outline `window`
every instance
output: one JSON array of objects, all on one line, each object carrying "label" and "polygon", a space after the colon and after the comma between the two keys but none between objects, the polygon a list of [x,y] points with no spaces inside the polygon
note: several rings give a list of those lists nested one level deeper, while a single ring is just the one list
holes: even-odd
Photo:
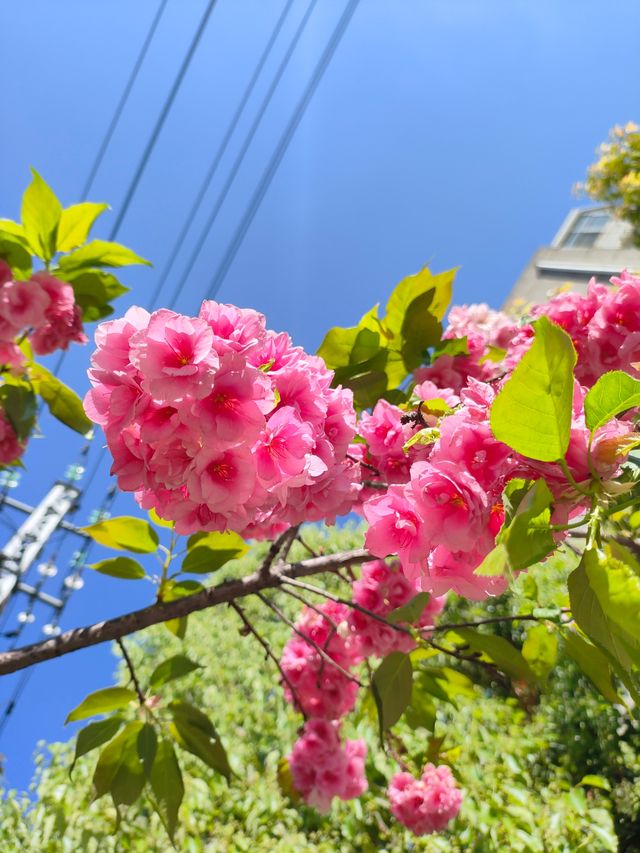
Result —
[{"label": "window", "polygon": [[609,211],[600,209],[601,210],[588,211],[580,213],[574,220],[569,230],[562,243],[562,247],[592,247],[610,220],[611,216]]}]

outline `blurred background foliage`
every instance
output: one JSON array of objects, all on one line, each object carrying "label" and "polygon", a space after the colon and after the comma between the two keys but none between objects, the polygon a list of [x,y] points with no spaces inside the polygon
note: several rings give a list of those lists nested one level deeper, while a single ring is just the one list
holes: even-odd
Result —
[{"label": "blurred background foliage", "polygon": [[[448,658],[441,663],[466,673],[474,684],[447,701],[425,697],[435,710],[432,732],[421,726],[411,729],[404,719],[395,727],[399,753],[416,769],[439,748],[441,761],[449,761],[466,796],[460,814],[448,832],[420,839],[407,832],[391,817],[385,793],[388,778],[399,769],[394,759],[379,748],[372,702],[366,695],[344,724],[344,735],[367,738],[369,791],[361,799],[345,803],[336,800],[328,817],[293,802],[279,789],[278,762],[291,748],[301,720],[284,701],[277,671],[251,636],[239,636],[240,622],[232,609],[219,607],[190,617],[187,638],[189,655],[206,667],[165,688],[162,701],[178,696],[208,711],[224,740],[235,775],[230,784],[214,773],[204,773],[197,760],[184,753],[186,791],[175,846],[180,851],[436,851],[551,851],[559,853],[581,851],[640,850],[640,760],[637,727],[623,707],[607,703],[562,650],[542,692],[534,693],[481,666]],[[166,851],[170,843],[150,804],[137,804],[125,810],[116,835],[116,812],[107,797],[91,804],[91,781],[96,753],[80,759],[70,777],[74,740],[64,744],[40,744],[37,773],[30,791],[2,797],[0,808],[0,849],[4,851],[88,851]],[[451,596],[440,622],[455,622],[565,605],[566,577],[576,559],[571,553],[554,557],[516,580],[510,592],[488,603],[475,603]],[[140,677],[147,678],[158,660],[182,650],[182,642],[158,625],[128,643]],[[327,530],[308,525],[303,537],[312,550],[329,552],[361,546],[363,529],[353,525]],[[260,601],[246,599],[244,610],[278,655],[290,632]],[[532,624],[501,622],[485,627],[521,646]],[[260,546],[234,565],[234,574],[253,569],[263,550]],[[274,599],[294,618],[300,605],[281,590],[272,593]],[[336,588],[341,581],[331,576],[326,586]],[[308,556],[297,544],[292,557]]]}]

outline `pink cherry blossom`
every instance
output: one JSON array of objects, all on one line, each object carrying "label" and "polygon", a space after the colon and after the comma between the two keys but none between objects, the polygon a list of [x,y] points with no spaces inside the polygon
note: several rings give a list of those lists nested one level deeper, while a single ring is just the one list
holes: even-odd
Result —
[{"label": "pink cherry blossom", "polygon": [[25,442],[18,439],[15,430],[4,412],[0,408],[0,465],[7,465],[19,459],[22,455],[25,449]]},{"label": "pink cherry blossom", "polygon": [[391,780],[387,792],[394,817],[416,835],[420,836],[444,830],[457,815],[461,807],[463,796],[455,781],[450,769],[445,765],[435,766],[429,762],[425,767],[420,779],[416,779],[407,772],[398,773]]},{"label": "pink cherry blossom", "polygon": [[363,740],[347,741],[342,747],[336,725],[324,720],[315,719],[307,722],[288,759],[294,786],[308,804],[322,813],[328,813],[332,799],[336,796],[343,800],[349,800],[359,796],[366,791],[368,786],[364,770],[367,748]]},{"label": "pink cherry blossom", "polygon": [[45,313],[50,303],[50,299],[45,289],[36,281],[31,282],[19,281],[9,281],[0,286],[0,313],[5,321],[18,330],[28,327],[37,327],[45,323]]}]

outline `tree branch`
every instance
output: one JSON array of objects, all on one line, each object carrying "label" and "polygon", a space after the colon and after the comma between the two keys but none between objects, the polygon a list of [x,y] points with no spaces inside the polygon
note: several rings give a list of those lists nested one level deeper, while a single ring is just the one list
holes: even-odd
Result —
[{"label": "tree branch", "polygon": [[138,698],[141,705],[145,706],[145,697],[137,677],[134,666],[122,639],[118,637],[117,642],[120,649],[130,674]]},{"label": "tree branch", "polygon": [[184,598],[169,602],[157,602],[145,608],[108,620],[85,627],[70,630],[54,638],[0,654],[0,676],[94,645],[115,640],[156,624],[178,618],[250,595],[265,589],[280,586],[285,578],[305,577],[324,572],[331,572],[354,563],[361,563],[371,559],[371,555],[363,548],[319,557],[295,563],[278,565],[265,572],[259,570],[245,577],[216,585]]}]

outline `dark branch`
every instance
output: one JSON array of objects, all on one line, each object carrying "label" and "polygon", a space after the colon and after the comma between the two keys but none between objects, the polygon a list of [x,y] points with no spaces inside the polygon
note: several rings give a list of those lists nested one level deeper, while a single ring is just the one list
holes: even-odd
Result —
[{"label": "dark branch", "polygon": [[280,586],[285,578],[305,577],[324,572],[331,572],[354,563],[361,563],[371,559],[371,555],[363,548],[332,555],[327,555],[295,563],[276,566],[264,573],[260,570],[240,579],[229,581],[206,589],[187,597],[169,602],[157,602],[145,608],[108,620],[85,627],[71,630],[51,639],[0,654],[0,676],[94,645],[115,640],[156,624],[178,618],[250,595],[265,589]]}]

